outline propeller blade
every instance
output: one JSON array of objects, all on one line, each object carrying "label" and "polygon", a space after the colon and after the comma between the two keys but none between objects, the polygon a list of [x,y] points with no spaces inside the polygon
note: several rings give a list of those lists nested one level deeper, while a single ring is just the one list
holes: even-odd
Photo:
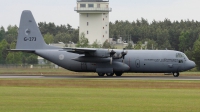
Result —
[{"label": "propeller blade", "polygon": [[121,54],[123,59],[122,62],[124,63],[125,56],[127,55],[128,51],[125,51],[124,53],[124,49],[123,51]]},{"label": "propeller blade", "polygon": [[113,49],[111,52],[110,50],[110,57],[111,57],[116,53]]},{"label": "propeller blade", "polygon": [[111,50],[110,53],[110,64],[112,64],[113,60],[113,56],[114,56],[116,52],[113,50]]},{"label": "propeller blade", "polygon": [[111,64],[112,64],[113,58],[111,56],[110,63]]}]

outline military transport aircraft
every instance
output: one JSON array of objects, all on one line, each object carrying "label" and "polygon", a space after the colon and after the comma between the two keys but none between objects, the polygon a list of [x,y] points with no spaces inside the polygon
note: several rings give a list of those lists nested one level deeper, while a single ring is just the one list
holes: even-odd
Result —
[{"label": "military transport aircraft", "polygon": [[20,24],[17,41],[16,49],[9,50],[9,51],[24,52],[33,53],[42,57],[66,69],[77,72],[96,72],[100,76],[104,76],[105,74],[108,76],[113,76],[114,74],[117,76],[122,76],[123,73],[132,73],[130,72],[139,73],[168,73],[173,74],[174,77],[178,77],[180,72],[186,71],[192,69],[197,65],[193,61],[189,60],[185,54],[181,52],[177,51],[167,50],[122,50],[112,49],[114,50],[106,49],[80,48],[60,48],[52,46],[46,44],[33,16],[31,11],[26,10],[22,12]]}]

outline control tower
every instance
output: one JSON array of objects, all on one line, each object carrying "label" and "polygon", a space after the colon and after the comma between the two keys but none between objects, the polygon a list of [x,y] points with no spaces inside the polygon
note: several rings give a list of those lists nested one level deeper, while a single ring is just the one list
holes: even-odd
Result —
[{"label": "control tower", "polygon": [[81,35],[81,33],[84,33],[86,38],[88,38],[89,42],[89,44],[93,44],[97,39],[97,42],[99,42],[99,44],[103,44],[106,40],[109,40],[109,12],[113,11],[111,10],[113,9],[109,8],[109,0],[77,0],[77,8],[76,6],[74,10],[78,12],[76,13],[79,13],[79,35]]}]

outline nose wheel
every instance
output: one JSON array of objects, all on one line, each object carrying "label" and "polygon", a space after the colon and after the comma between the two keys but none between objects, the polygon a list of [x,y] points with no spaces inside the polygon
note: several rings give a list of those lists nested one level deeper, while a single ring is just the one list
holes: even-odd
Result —
[{"label": "nose wheel", "polygon": [[175,77],[179,77],[179,72],[174,72],[173,75]]}]

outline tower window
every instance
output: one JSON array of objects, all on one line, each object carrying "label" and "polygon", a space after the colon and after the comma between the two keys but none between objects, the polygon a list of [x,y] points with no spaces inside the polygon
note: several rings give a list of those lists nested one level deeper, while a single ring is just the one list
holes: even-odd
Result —
[{"label": "tower window", "polygon": [[81,9],[82,8],[85,8],[86,6],[86,4],[80,4]]},{"label": "tower window", "polygon": [[103,36],[104,38],[104,35]]},{"label": "tower window", "polygon": [[87,31],[87,34],[89,34],[89,31]]},{"label": "tower window", "polygon": [[104,18],[103,19],[104,21]]},{"label": "tower window", "polygon": [[100,8],[100,4],[97,4],[97,8]]},{"label": "tower window", "polygon": [[104,27],[103,28],[104,30]]},{"label": "tower window", "polygon": [[93,8],[94,6],[94,4],[88,4],[89,9],[90,8]]},{"label": "tower window", "polygon": [[89,17],[89,14],[87,14],[87,17]]},{"label": "tower window", "polygon": [[89,22],[87,22],[87,26],[89,26]]}]

